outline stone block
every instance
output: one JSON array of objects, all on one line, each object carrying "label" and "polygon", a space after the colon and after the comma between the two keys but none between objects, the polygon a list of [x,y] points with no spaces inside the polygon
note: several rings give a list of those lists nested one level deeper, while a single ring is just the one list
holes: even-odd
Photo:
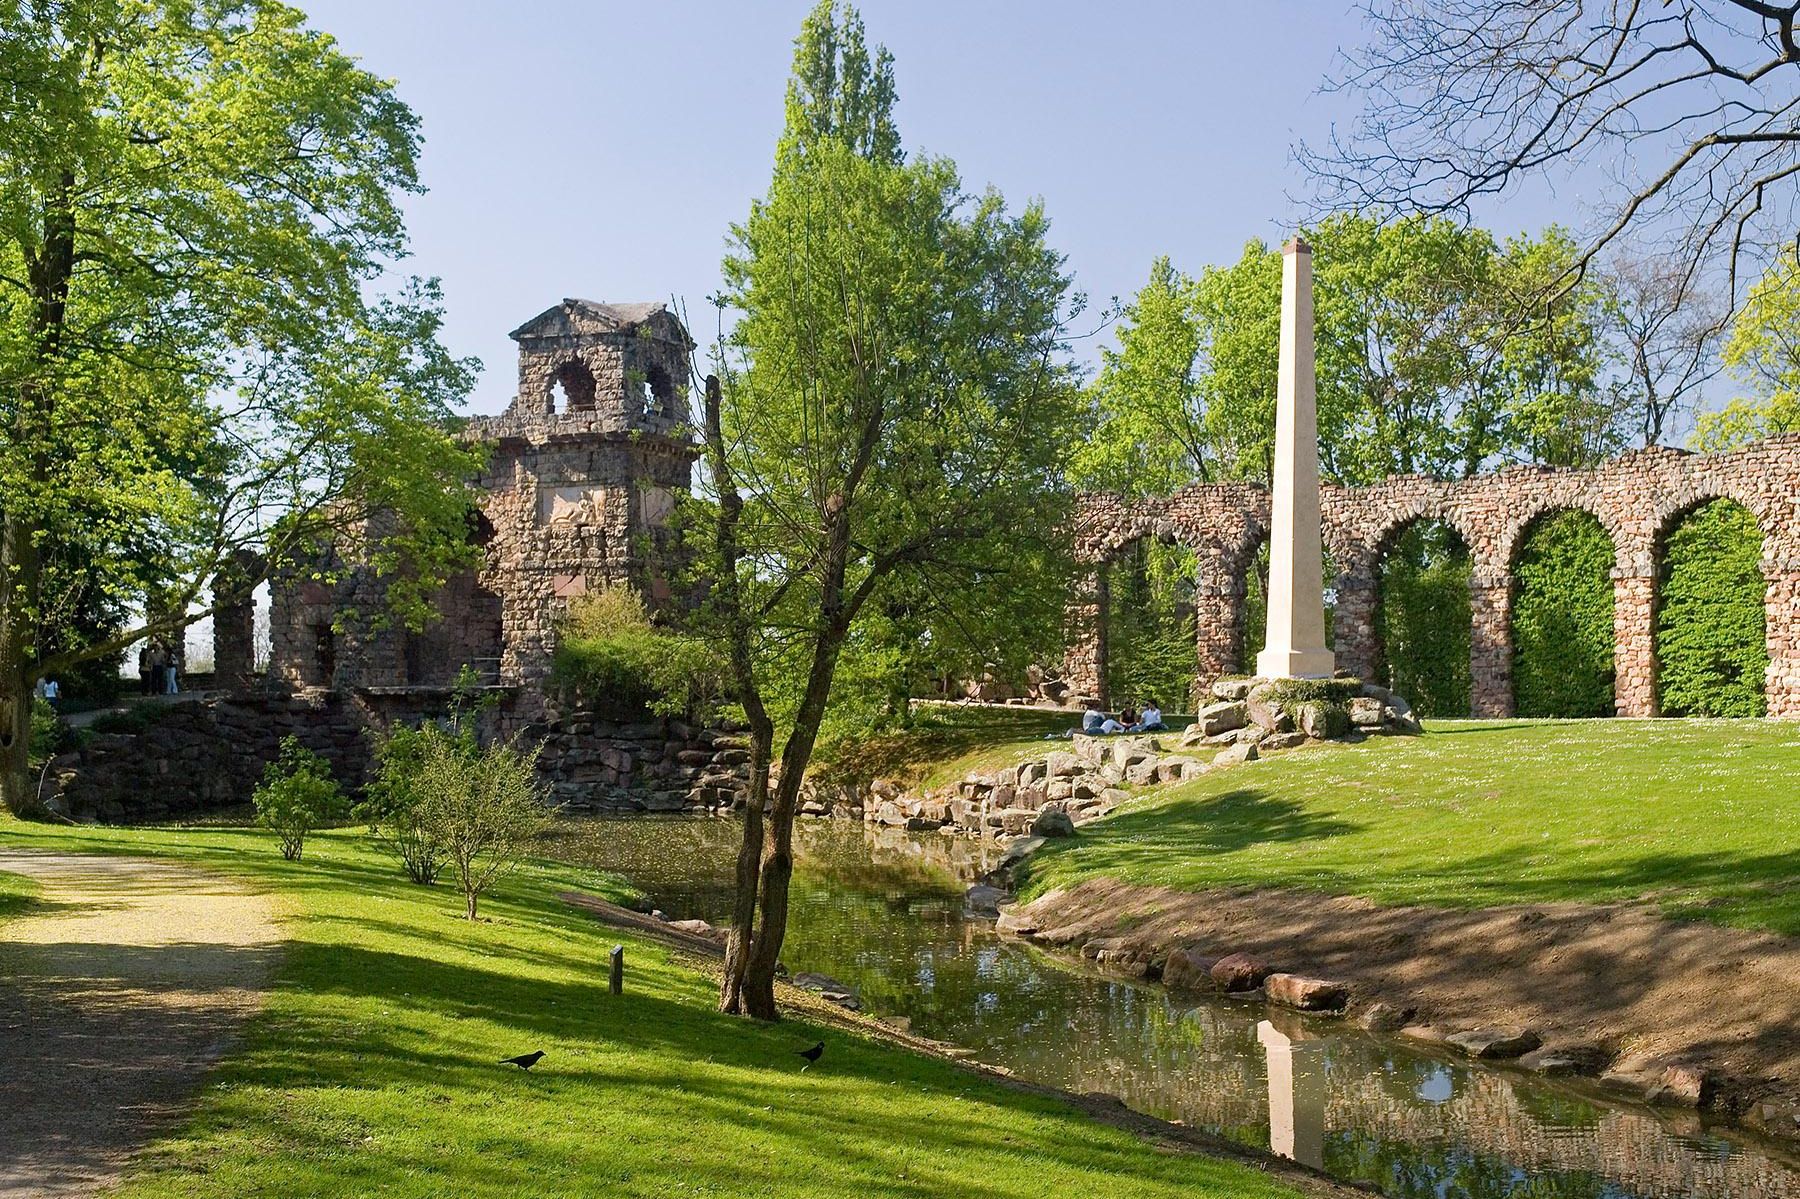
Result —
[{"label": "stone block", "polygon": [[1271,973],[1265,977],[1262,983],[1265,995],[1271,1002],[1297,1010],[1317,1012],[1341,1010],[1348,998],[1348,987],[1342,983],[1285,973]]},{"label": "stone block", "polygon": [[1199,711],[1190,730],[1197,729],[1202,736],[1212,736],[1242,728],[1249,718],[1246,704],[1240,701],[1215,703]]},{"label": "stone block", "polygon": [[1265,962],[1245,952],[1234,952],[1219,959],[1210,967],[1209,974],[1214,984],[1228,993],[1255,990],[1274,970]]}]

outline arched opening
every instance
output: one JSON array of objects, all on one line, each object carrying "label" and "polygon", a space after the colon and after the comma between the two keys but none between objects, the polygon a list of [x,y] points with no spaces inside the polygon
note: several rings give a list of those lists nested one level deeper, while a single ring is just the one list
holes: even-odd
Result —
[{"label": "arched opening", "polygon": [[1419,713],[1429,716],[1464,716],[1469,713],[1471,692],[1470,651],[1472,627],[1469,550],[1461,537],[1447,522],[1420,518],[1398,529],[1388,540],[1377,572],[1376,679],[1408,699]]},{"label": "arched opening", "polygon": [[1664,715],[1760,716],[1766,711],[1764,685],[1768,659],[1765,635],[1765,581],[1761,572],[1762,536],[1753,513],[1733,500],[1715,499],[1691,509],[1667,529],[1659,549],[1659,583],[1655,626],[1659,709]]},{"label": "arched opening", "polygon": [[1514,711],[1521,717],[1606,717],[1614,714],[1614,542],[1597,518],[1585,511],[1565,508],[1535,518],[1521,536],[1512,566],[1512,619]]},{"label": "arched opening", "polygon": [[[456,684],[467,669],[483,684],[498,683],[503,640],[502,601],[498,595],[481,584],[477,565],[450,575],[434,597],[435,618],[425,628],[409,632],[404,645],[404,669],[408,685],[441,687]],[[471,506],[466,514],[469,542],[484,551],[497,534],[493,524],[479,508]]]},{"label": "arched opening", "polygon": [[1152,699],[1171,711],[1186,708],[1198,670],[1194,597],[1198,568],[1197,557],[1191,549],[1165,540],[1139,538],[1102,567],[1104,588],[1105,692],[1114,707],[1139,706]]},{"label": "arched opening", "polygon": [[550,395],[550,410],[552,414],[591,412],[595,409],[596,381],[585,364],[572,359],[558,368],[552,379]]},{"label": "arched opening", "polygon": [[646,414],[666,414],[672,411],[675,399],[675,389],[669,372],[661,366],[652,364],[646,371],[643,386],[643,409]]}]

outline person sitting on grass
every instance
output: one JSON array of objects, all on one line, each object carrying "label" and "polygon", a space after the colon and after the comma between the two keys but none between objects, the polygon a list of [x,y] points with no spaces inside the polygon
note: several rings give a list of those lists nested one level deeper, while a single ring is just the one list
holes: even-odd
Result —
[{"label": "person sitting on grass", "polygon": [[1096,735],[1102,731],[1101,726],[1107,719],[1104,712],[1100,708],[1098,701],[1089,701],[1083,714],[1080,732],[1090,735]]},{"label": "person sitting on grass", "polygon": [[1154,699],[1149,699],[1137,723],[1137,732],[1152,732],[1167,731],[1159,707]]}]

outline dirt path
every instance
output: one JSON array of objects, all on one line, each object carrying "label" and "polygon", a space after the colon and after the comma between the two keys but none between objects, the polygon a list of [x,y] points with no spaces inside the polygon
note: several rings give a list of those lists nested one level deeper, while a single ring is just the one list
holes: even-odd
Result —
[{"label": "dirt path", "polygon": [[0,870],[30,876],[42,886],[42,903],[0,928],[0,1197],[87,1195],[116,1182],[132,1152],[172,1121],[263,998],[278,951],[279,934],[272,901],[235,881],[180,865],[132,858],[0,850]]}]

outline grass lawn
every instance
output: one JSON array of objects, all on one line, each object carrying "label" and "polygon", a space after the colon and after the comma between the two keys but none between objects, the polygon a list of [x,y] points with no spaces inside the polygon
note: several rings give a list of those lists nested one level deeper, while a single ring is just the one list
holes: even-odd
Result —
[{"label": "grass lawn", "polygon": [[1226,770],[1131,801],[1068,843],[1054,843],[1032,859],[1029,894],[1103,875],[1134,883],[1184,888],[1288,887],[1362,896],[1381,903],[1468,906],[1567,900],[1597,902],[1651,898],[1669,915],[1800,935],[1800,724],[1768,721],[1506,721],[1433,721],[1423,738],[1375,738],[1360,745],[1301,750]]},{"label": "grass lawn", "polygon": [[[556,890],[578,887],[619,894],[620,882],[542,863],[508,878],[483,906],[488,922],[465,923],[453,890],[411,886],[353,830],[312,837],[302,863],[282,862],[270,836],[233,829],[122,830],[25,825],[0,819],[0,844],[174,856],[252,879],[273,891],[285,914],[286,955],[267,1009],[215,1075],[188,1125],[156,1145],[119,1196],[573,1196],[577,1195],[962,1196],[1038,1199],[1047,1194],[1126,1196],[1275,1196],[1295,1193],[1240,1165],[1163,1151],[1051,1100],[1015,1093],[938,1061],[851,1034],[792,1021],[769,1027],[715,1014],[713,984],[703,971],[654,945],[601,927],[555,901]],[[626,944],[626,994],[606,994],[605,951]],[[531,1074],[496,1065],[496,1058],[538,1048],[548,1055]],[[795,1050],[821,1038],[828,1044],[823,1062],[802,1074]]]}]

